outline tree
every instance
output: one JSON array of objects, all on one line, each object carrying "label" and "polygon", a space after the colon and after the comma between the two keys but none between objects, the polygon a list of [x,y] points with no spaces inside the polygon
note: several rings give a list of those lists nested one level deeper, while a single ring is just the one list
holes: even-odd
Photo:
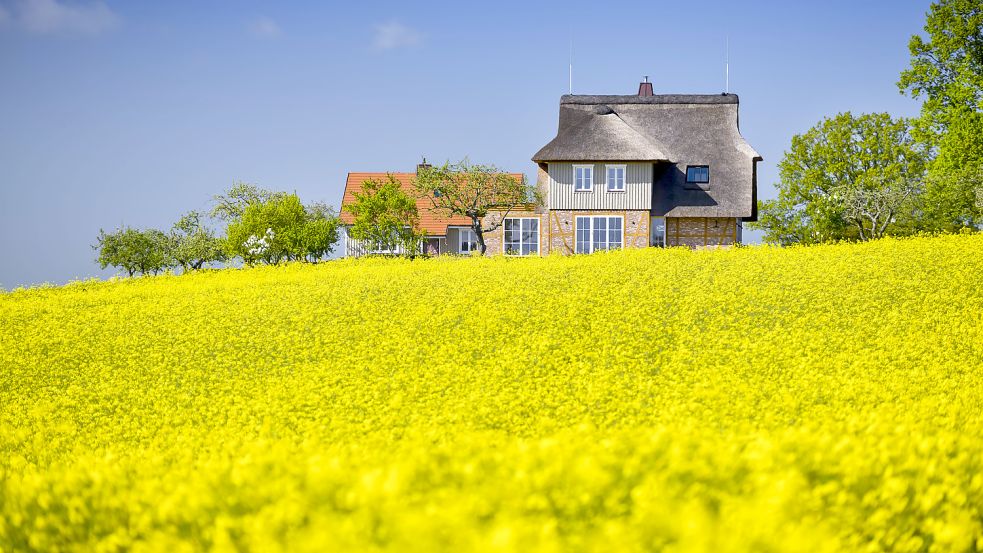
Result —
[{"label": "tree", "polygon": [[225,260],[225,253],[223,248],[224,242],[215,236],[213,231],[202,224],[203,215],[195,210],[183,215],[180,219],[172,228],[170,236],[171,240],[171,255],[176,263],[181,266],[183,272],[200,269],[205,263]]},{"label": "tree", "polygon": [[920,137],[930,146],[934,159],[929,163],[923,201],[920,228],[933,231],[952,231],[979,220],[981,213],[975,201],[978,177],[983,166],[983,4],[978,0],[942,0],[932,5],[926,17],[925,31],[928,36],[912,35],[909,44],[911,58],[910,67],[902,72],[898,84],[900,90],[916,99],[923,98],[922,113],[916,130],[921,130]]},{"label": "tree", "polygon": [[983,167],[978,165],[959,169],[931,171],[925,181],[925,189],[920,204],[924,217],[921,229],[936,232],[952,232],[967,227],[978,227],[983,225],[983,174]]},{"label": "tree", "polygon": [[914,213],[916,186],[923,174],[926,157],[925,150],[911,135],[911,122],[905,119],[893,119],[885,113],[854,116],[849,112],[825,119],[804,134],[793,136],[791,148],[779,164],[780,178],[778,199],[761,202],[759,222],[751,226],[766,230],[765,241],[777,243],[814,243],[842,239],[868,239],[880,236],[897,223],[911,218]]},{"label": "tree", "polygon": [[144,275],[151,273],[157,274],[171,266],[173,262],[170,239],[166,234],[156,229],[141,230],[126,227],[109,234],[101,229],[94,248],[99,252],[97,260],[101,268],[112,266],[126,270],[131,277],[138,272]]},{"label": "tree", "polygon": [[898,84],[901,93],[908,93],[914,98],[926,98],[921,110],[926,123],[941,136],[949,125],[967,112],[979,112],[983,98],[983,4],[978,0],[942,0],[932,5],[927,15],[924,29],[928,35],[926,39],[918,35],[912,36],[909,42],[911,66],[902,72]]},{"label": "tree", "polygon": [[865,179],[857,183],[837,186],[833,192],[833,198],[843,206],[843,216],[857,227],[860,240],[868,240],[882,237],[890,224],[894,223],[898,214],[918,191],[918,182],[901,178],[893,179],[879,176],[869,179]]},{"label": "tree", "polygon": [[400,183],[392,174],[388,174],[385,180],[370,179],[363,183],[361,192],[353,192],[355,201],[343,207],[354,216],[354,221],[349,231],[351,238],[370,244],[373,251],[391,253],[400,252],[411,257],[416,254],[425,234],[418,229],[418,214],[415,199],[402,190]]},{"label": "tree", "polygon": [[227,228],[227,245],[230,256],[243,258],[244,262],[251,264],[261,261],[270,265],[290,260],[298,239],[299,229],[305,224],[305,214],[303,206],[295,194],[286,195],[270,197],[266,200],[253,201],[246,206],[238,219],[229,224]]},{"label": "tree", "polygon": [[[525,184],[524,179],[519,179],[490,165],[471,164],[467,158],[456,164],[446,163],[439,167],[422,166],[413,182],[418,195],[429,199],[434,211],[447,216],[463,216],[469,218],[482,254],[487,250],[483,234],[497,230],[503,223],[507,214],[516,207],[530,201],[531,191]],[[503,216],[493,221],[486,220],[487,213],[493,210],[501,211]],[[534,196],[533,201],[540,202]]]},{"label": "tree", "polygon": [[276,197],[285,195],[285,193],[269,191],[248,183],[236,181],[227,194],[214,196],[215,205],[212,210],[211,216],[229,222],[235,221],[241,218],[246,208],[252,204],[266,202]]},{"label": "tree", "polygon": [[240,257],[248,264],[259,262],[275,264],[285,261],[301,260],[315,262],[331,252],[338,239],[338,220],[331,208],[323,204],[316,204],[306,208],[296,194],[272,193],[261,199],[252,200],[241,212],[238,218],[228,225],[226,242],[229,256]]},{"label": "tree", "polygon": [[302,259],[314,263],[322,259],[331,253],[339,238],[339,232],[340,220],[332,207],[322,203],[317,203],[305,207],[305,224],[300,237],[298,254],[300,254]]}]

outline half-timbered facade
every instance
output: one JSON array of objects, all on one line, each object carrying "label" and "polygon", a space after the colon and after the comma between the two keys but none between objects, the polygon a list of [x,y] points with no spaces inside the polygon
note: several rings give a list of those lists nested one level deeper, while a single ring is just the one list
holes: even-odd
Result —
[{"label": "half-timbered facade", "polygon": [[[546,203],[488,214],[484,227],[496,229],[484,234],[488,254],[529,255],[590,253],[612,249],[669,246],[709,247],[728,246],[742,242],[742,223],[757,220],[756,166],[762,158],[741,136],[738,125],[739,98],[733,94],[703,95],[656,95],[646,78],[636,95],[565,95],[560,98],[558,134],[531,158],[538,166],[536,185]],[[424,248],[428,254],[469,253],[478,245],[465,217],[445,217],[433,212],[428,198],[417,199],[421,227],[430,235]],[[368,178],[385,178],[386,173],[349,173],[343,205],[353,200],[352,193]],[[371,246],[346,238],[345,254],[356,256],[374,252]],[[404,189],[411,193],[413,173],[394,173]],[[342,223],[350,223],[351,215],[342,211]]]},{"label": "half-timbered facade", "polygon": [[738,95],[654,95],[648,79],[640,85],[638,95],[566,95],[560,98],[558,135],[532,157],[539,167],[538,185],[547,199],[543,210],[548,218],[549,249],[566,253],[581,253],[613,248],[680,245],[694,247],[733,245],[741,241],[742,222],[756,220],[756,164],[762,157],[742,138],[738,126]]}]

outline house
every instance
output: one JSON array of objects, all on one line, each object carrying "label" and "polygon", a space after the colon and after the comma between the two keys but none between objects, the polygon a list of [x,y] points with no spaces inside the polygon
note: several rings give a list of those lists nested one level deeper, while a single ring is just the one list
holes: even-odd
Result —
[{"label": "house", "polygon": [[[435,212],[429,199],[417,197],[416,205],[419,216],[419,228],[427,233],[426,242],[421,245],[424,252],[430,255],[449,254],[468,254],[478,248],[474,232],[471,228],[471,220],[463,216],[449,216]],[[354,223],[354,216],[343,208],[355,201],[354,192],[361,191],[363,183],[369,180],[378,180],[383,181],[391,175],[397,180],[402,190],[412,197],[416,196],[412,181],[416,176],[416,172],[381,173],[377,172],[350,172],[347,177],[340,216],[342,227],[343,255],[354,257],[376,253],[404,253],[401,251],[381,250],[374,246],[351,238],[348,234],[348,227]],[[524,180],[524,174],[511,174],[517,179]],[[421,164],[417,167],[417,171],[425,165]]]},{"label": "house", "polygon": [[679,245],[692,247],[723,246],[741,243],[742,222],[757,220],[756,165],[762,158],[741,136],[738,126],[739,96],[732,94],[706,95],[655,95],[647,77],[635,95],[565,95],[560,98],[558,135],[532,157],[539,167],[537,183],[547,200],[540,223],[547,243],[542,250],[583,253],[612,248]]},{"label": "house", "polygon": [[[560,100],[557,135],[531,158],[538,166],[537,185],[545,205],[525,205],[505,213],[492,212],[484,219],[485,227],[498,226],[494,231],[484,233],[488,254],[532,255],[585,253],[630,247],[669,246],[706,247],[726,246],[741,243],[743,223],[757,220],[757,163],[763,159],[740,135],[738,124],[739,98],[734,94],[696,95],[656,95],[647,77],[634,95],[563,95]],[[465,253],[476,247],[466,218],[445,218],[432,213],[428,199],[417,200],[422,226],[432,235],[425,249],[433,253]],[[350,173],[343,203],[351,202],[350,194],[367,178],[383,178],[386,174]],[[368,250],[348,240],[348,255],[359,255]],[[414,174],[400,173],[395,175],[407,188]]]}]

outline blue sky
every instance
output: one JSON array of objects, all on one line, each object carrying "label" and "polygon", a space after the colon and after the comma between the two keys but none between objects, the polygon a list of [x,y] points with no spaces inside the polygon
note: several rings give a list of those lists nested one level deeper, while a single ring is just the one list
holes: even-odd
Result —
[{"label": "blue sky", "polygon": [[91,247],[99,230],[125,225],[167,229],[185,210],[210,208],[210,198],[237,180],[298,193],[304,201],[339,203],[347,171],[410,171],[423,155],[438,161],[465,157],[534,176],[531,155],[555,135],[559,96],[567,92],[570,40],[573,36],[574,93],[633,94],[642,75],[650,75],[657,93],[722,93],[726,36],[730,37],[730,89],[741,96],[741,132],[766,160],[759,167],[759,195],[766,199],[775,196],[776,167],[793,135],[842,110],[915,116],[920,104],[899,94],[895,82],[908,63],[907,41],[922,29],[929,2],[890,1],[764,2],[432,2],[135,2],[76,0],[0,0],[0,284],[3,288],[114,274],[97,268]]}]

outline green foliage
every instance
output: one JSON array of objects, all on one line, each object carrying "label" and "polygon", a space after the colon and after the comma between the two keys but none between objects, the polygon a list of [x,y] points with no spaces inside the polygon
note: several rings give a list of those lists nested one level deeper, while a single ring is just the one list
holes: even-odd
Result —
[{"label": "green foliage", "polygon": [[967,112],[979,112],[983,98],[983,4],[978,0],[942,0],[933,4],[928,12],[924,29],[928,38],[917,35],[911,37],[909,44],[911,66],[902,72],[898,85],[901,91],[915,98],[925,98],[922,110],[923,116],[931,129],[943,134],[948,126]]},{"label": "green foliage", "polygon": [[101,229],[97,239],[97,243],[93,248],[98,251],[97,261],[102,269],[111,266],[127,271],[129,276],[136,274],[157,274],[171,266],[173,262],[171,239],[164,233],[156,229],[140,230],[126,227],[109,234]]},{"label": "green foliage", "polygon": [[224,242],[215,236],[214,232],[202,223],[203,215],[196,211],[191,211],[181,217],[171,230],[171,255],[176,263],[185,271],[199,269],[206,263],[225,260]]},{"label": "green foliage", "polygon": [[529,203],[541,204],[542,200],[537,190],[528,188],[523,179],[518,179],[492,165],[473,164],[466,158],[455,164],[445,163],[440,167],[422,166],[413,182],[418,196],[429,199],[435,211],[446,216],[463,216],[471,219],[471,228],[475,233],[482,255],[486,250],[484,233],[493,231],[502,225],[505,216],[492,220],[484,220],[490,210],[500,211],[506,214],[517,206]]},{"label": "green foliage", "polygon": [[286,261],[304,260],[316,262],[331,252],[338,239],[338,221],[332,210],[326,206],[317,204],[307,209],[296,194],[275,193],[251,201],[241,212],[238,218],[230,223],[227,228],[226,248],[230,257],[241,257],[246,264],[258,263],[276,264]]},{"label": "green foliage", "polygon": [[967,227],[977,227],[983,224],[983,167],[978,166],[944,171],[931,172],[925,182],[925,189],[920,205],[924,215],[923,230],[935,232],[952,232]]},{"label": "green foliage", "polygon": [[919,183],[924,171],[926,152],[911,135],[911,122],[904,119],[893,119],[886,113],[854,115],[848,112],[823,120],[804,134],[793,136],[791,147],[779,164],[780,178],[778,200],[760,202],[759,221],[751,227],[766,230],[765,241],[773,243],[818,243],[843,239],[869,239],[881,236],[893,227],[899,229],[912,217]]},{"label": "green foliage", "polygon": [[912,35],[909,45],[911,64],[901,75],[898,85],[901,91],[915,98],[923,98],[922,115],[918,125],[923,140],[930,145],[935,156],[928,169],[929,178],[925,181],[925,193],[921,203],[920,228],[931,231],[953,231],[967,225],[980,224],[981,211],[976,204],[981,166],[983,162],[983,48],[983,4],[978,0],[942,0],[932,5],[927,15],[925,27],[926,36]]},{"label": "green foliage", "polygon": [[339,238],[339,218],[332,208],[322,203],[317,203],[305,207],[305,223],[300,234],[298,254],[304,259],[310,262],[316,262],[330,254]]},{"label": "green foliage", "polygon": [[415,256],[426,233],[418,230],[418,214],[415,199],[402,190],[399,181],[391,174],[384,180],[371,179],[364,182],[361,191],[352,193],[356,200],[344,208],[354,216],[354,221],[349,231],[350,238],[369,244],[370,253],[380,252],[388,254],[400,252],[410,257]]}]

